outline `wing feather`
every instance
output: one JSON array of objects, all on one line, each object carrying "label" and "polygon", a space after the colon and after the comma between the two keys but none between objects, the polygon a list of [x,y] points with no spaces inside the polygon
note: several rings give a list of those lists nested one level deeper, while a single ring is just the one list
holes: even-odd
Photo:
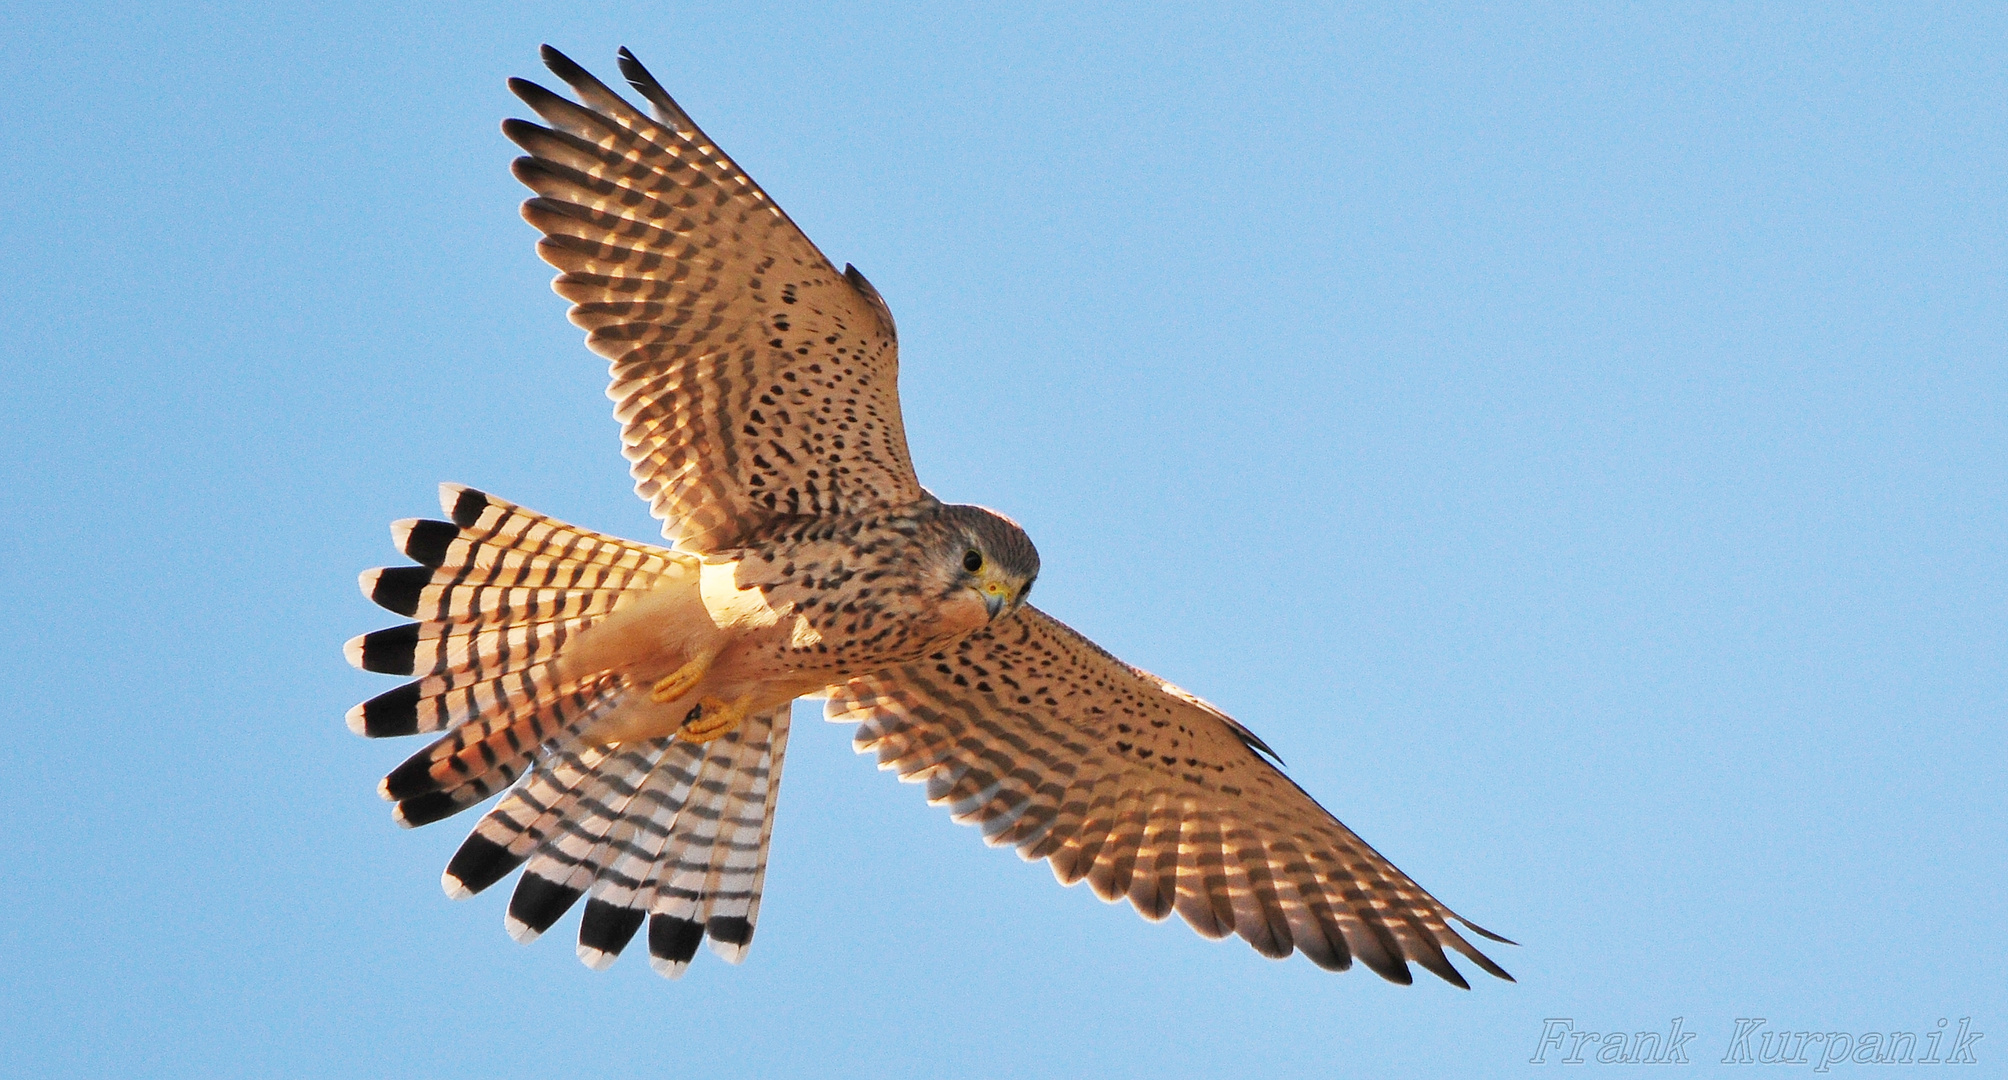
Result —
[{"label": "wing feather", "polygon": [[897,335],[882,299],[853,268],[840,272],[750,178],[706,137],[630,53],[621,51],[621,70],[656,114],[646,115],[569,59],[547,46],[544,62],[571,87],[575,101],[521,79],[509,86],[545,123],[509,120],[503,132],[526,152],[512,171],[535,195],[523,205],[524,218],[544,233],[537,251],[561,273],[554,283],[594,352],[610,360],[612,399],[637,488],[678,548],[717,551],[802,518],[906,505],[926,498],[911,467],[897,395]]},{"label": "wing feather", "polygon": [[1453,913],[1375,851],[1279,771],[1261,740],[1207,702],[1113,657],[1047,615],[1029,606],[938,654],[833,688],[826,709],[831,720],[859,722],[855,744],[906,779],[929,782],[929,794],[962,820],[983,826],[989,842],[1013,844],[1028,859],[1047,859],[1063,884],[1085,879],[1105,900],[1125,897],[1148,919],[1176,912],[1204,937],[1238,934],[1264,955],[1282,957],[1300,948],[1318,965],[1342,971],[1356,959],[1392,982],[1411,982],[1410,961],[1460,987],[1469,985],[1445,955],[1451,948],[1496,977],[1511,978],[1450,926],[1451,921],[1503,942]]}]

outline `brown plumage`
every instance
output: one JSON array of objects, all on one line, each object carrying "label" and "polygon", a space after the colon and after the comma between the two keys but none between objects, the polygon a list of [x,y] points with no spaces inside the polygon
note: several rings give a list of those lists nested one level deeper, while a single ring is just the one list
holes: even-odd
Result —
[{"label": "brown plumage", "polygon": [[856,744],[998,843],[1158,920],[1175,911],[1207,937],[1237,933],[1269,957],[1300,949],[1321,966],[1343,969],[1355,958],[1389,979],[1408,983],[1410,960],[1463,987],[1446,948],[1506,979],[1451,923],[1483,932],[1446,909],[1283,776],[1255,735],[1202,700],[1116,659],[1024,601],[1040,567],[1031,539],[1001,514],[934,500],[913,474],[897,400],[897,335],[886,303],[853,267],[839,272],[623,49],[619,66],[654,112],[646,116],[553,49],[544,60],[572,88],[576,102],[519,79],[509,85],[549,126],[510,119],[503,130],[527,152],[513,170],[536,194],[522,208],[591,348],[611,361],[611,395],[637,489],[664,523],[667,549],[587,532],[466,488],[442,488],[446,520],[398,522],[393,537],[418,565],[365,572],[364,594],[416,622],[353,639],[346,654],[361,668],[417,677],[351,710],[350,727],[367,736],[443,733],[379,785],[407,826],[438,820],[509,788],[449,862],[443,885],[456,898],[480,891],[522,866],[507,925],[520,941],[537,937],[583,896],[578,955],[595,968],[610,963],[643,928],[657,969],[679,975],[704,939],[729,960],[742,959],[754,929],[793,699],[821,694],[830,719],[858,723]]}]

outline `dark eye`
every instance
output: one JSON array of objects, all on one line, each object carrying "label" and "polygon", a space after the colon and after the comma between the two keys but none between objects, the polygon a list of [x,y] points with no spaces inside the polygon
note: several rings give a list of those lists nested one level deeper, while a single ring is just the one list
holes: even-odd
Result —
[{"label": "dark eye", "polygon": [[972,549],[966,552],[963,559],[963,566],[967,572],[976,573],[982,568],[983,560],[981,553],[976,550]]},{"label": "dark eye", "polygon": [[1019,599],[1022,603],[1028,595],[1036,579],[1032,581],[1027,581],[1020,594]]}]

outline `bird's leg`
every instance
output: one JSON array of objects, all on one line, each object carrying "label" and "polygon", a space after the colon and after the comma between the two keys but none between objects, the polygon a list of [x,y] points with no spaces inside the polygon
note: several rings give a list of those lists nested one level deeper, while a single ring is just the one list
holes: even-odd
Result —
[{"label": "bird's leg", "polygon": [[728,733],[746,718],[754,698],[752,694],[746,694],[730,702],[715,698],[707,698],[691,710],[676,735],[687,742],[701,744],[710,742]]},{"label": "bird's leg", "polygon": [[718,653],[718,649],[707,649],[700,652],[674,672],[658,681],[651,689],[650,698],[657,703],[666,703],[674,701],[690,693],[708,672]]}]

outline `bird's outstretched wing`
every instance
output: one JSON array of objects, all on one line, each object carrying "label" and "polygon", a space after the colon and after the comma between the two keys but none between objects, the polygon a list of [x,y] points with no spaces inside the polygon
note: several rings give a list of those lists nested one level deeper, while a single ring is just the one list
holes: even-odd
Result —
[{"label": "bird's outstretched wing", "polygon": [[1027,606],[938,655],[834,687],[825,708],[830,720],[859,722],[854,744],[909,781],[926,781],[929,801],[947,805],[957,821],[980,825],[989,844],[1014,846],[1025,859],[1048,859],[1063,884],[1086,878],[1105,901],[1126,896],[1145,918],[1162,919],[1175,909],[1202,936],[1239,934],[1264,955],[1282,957],[1299,948],[1319,966],[1343,970],[1356,958],[1390,981],[1409,984],[1411,960],[1461,988],[1469,985],[1444,956],[1449,947],[1496,977],[1511,977],[1450,926],[1451,919],[1493,940],[1505,941],[1454,914],[1353,833],[1258,753],[1260,742],[1211,705],[1113,657],[1049,615]]},{"label": "bird's outstretched wing", "polygon": [[732,546],[783,521],[911,503],[925,497],[911,466],[898,402],[896,334],[889,310],[853,267],[840,272],[746,174],[709,140],[629,52],[620,50],[621,71],[655,111],[646,116],[558,51],[545,46],[542,59],[574,90],[575,102],[522,79],[509,87],[551,126],[511,119],[503,132],[528,153],[513,164],[514,175],[537,194],[523,205],[523,216],[546,234],[537,251],[560,272],[552,287],[572,302],[571,321],[589,331],[587,345],[611,361],[613,397],[637,488],[677,546],[704,552]]}]

